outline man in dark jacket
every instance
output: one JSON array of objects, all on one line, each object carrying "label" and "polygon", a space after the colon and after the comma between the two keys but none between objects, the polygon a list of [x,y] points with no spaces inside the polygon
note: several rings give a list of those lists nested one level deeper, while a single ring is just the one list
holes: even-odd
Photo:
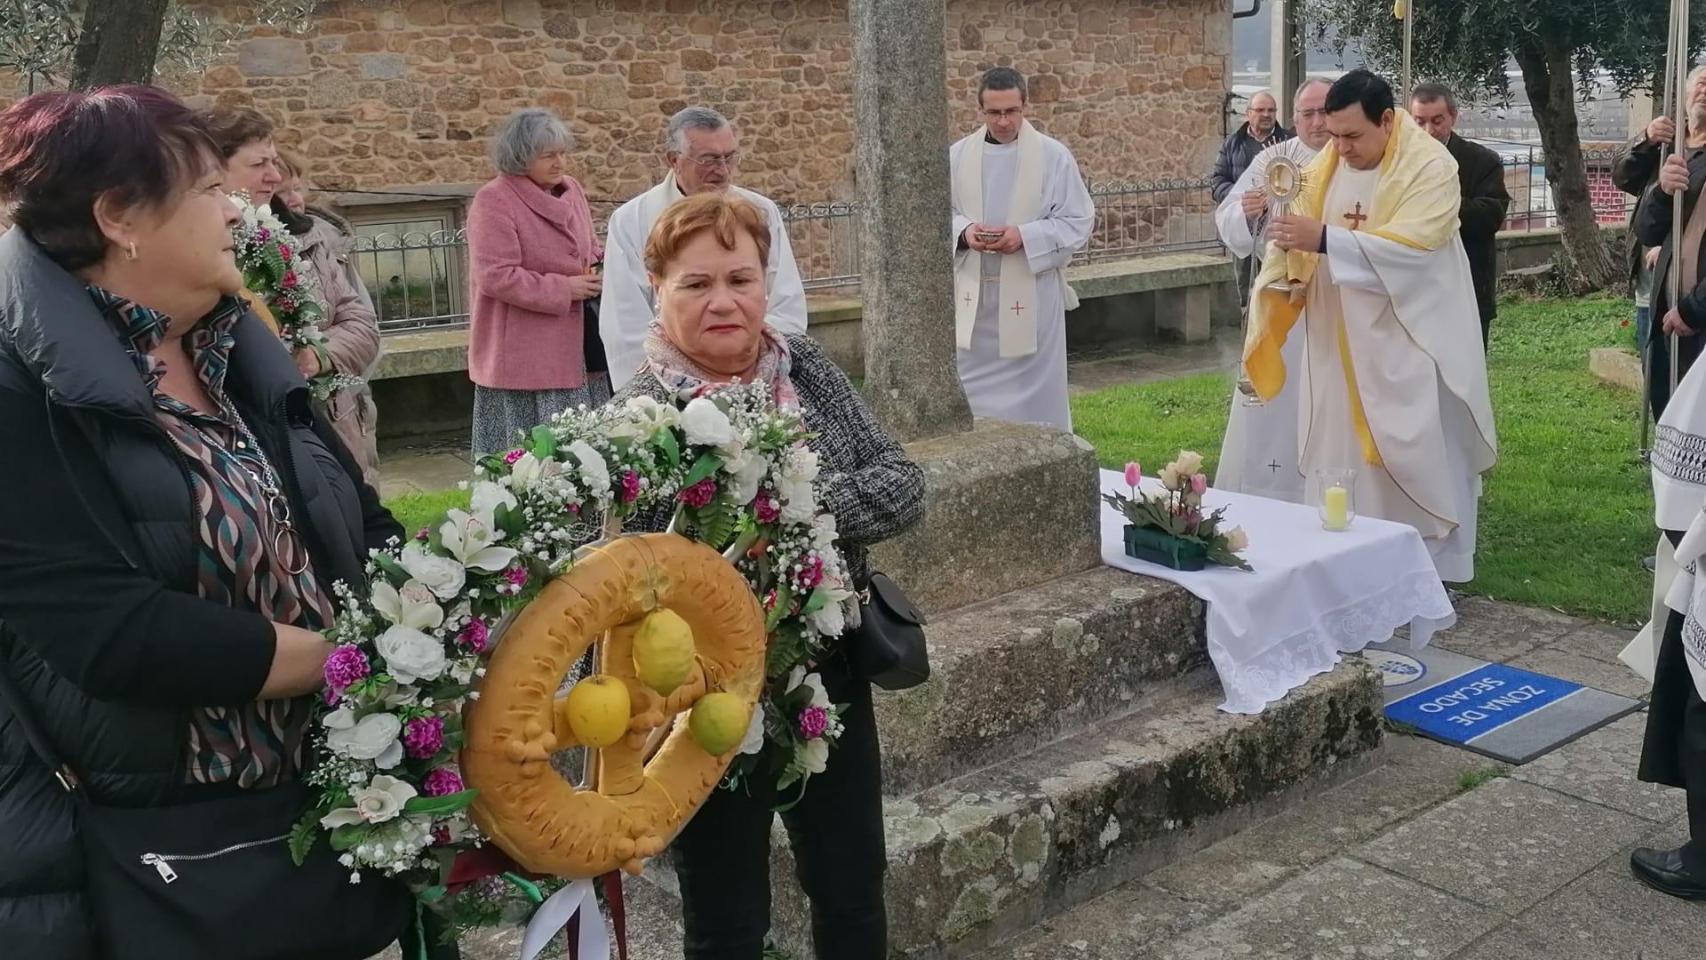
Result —
[{"label": "man in dark jacket", "polygon": [[[1269,146],[1292,138],[1293,133],[1277,124],[1277,100],[1269,93],[1263,90],[1250,98],[1245,121],[1222,145],[1211,178],[1211,193],[1216,205],[1224,200],[1258,153]],[[1251,279],[1249,274],[1252,258],[1239,259],[1239,286],[1242,296],[1247,297]]]},{"label": "man in dark jacket", "polygon": [[1496,314],[1497,251],[1496,236],[1504,222],[1511,202],[1505,183],[1503,160],[1494,151],[1454,134],[1459,108],[1449,88],[1439,84],[1425,83],[1415,87],[1411,98],[1410,111],[1416,122],[1445,146],[1458,164],[1462,202],[1460,210],[1460,234],[1470,265],[1483,334],[1484,348],[1488,342],[1491,321]]},{"label": "man in dark jacket", "polygon": [[[1661,116],[1654,119],[1641,134],[1619,148],[1612,170],[1613,183],[1621,190],[1637,199],[1637,209],[1632,211],[1625,241],[1626,278],[1636,293],[1637,346],[1644,350],[1650,336],[1650,288],[1642,285],[1657,283],[1652,271],[1657,252],[1644,246],[1636,236],[1635,223],[1639,215],[1638,204],[1656,180],[1664,148],[1674,142],[1675,125],[1670,117]],[[1646,293],[1645,303],[1641,298],[1644,289]]]},{"label": "man in dark jacket", "polygon": [[[1632,221],[1632,241],[1637,247],[1662,247],[1654,272],[1649,339],[1643,346],[1651,369],[1649,399],[1655,417],[1661,415],[1670,395],[1670,333],[1678,336],[1678,380],[1685,375],[1702,349],[1701,333],[1706,330],[1706,276],[1706,255],[1696,264],[1687,264],[1697,282],[1684,286],[1673,304],[1669,281],[1674,248],[1673,227],[1674,192],[1663,189],[1663,146],[1674,142],[1675,126],[1668,117],[1650,123],[1646,136],[1626,146],[1613,169],[1614,180],[1627,192],[1646,190]],[[1706,68],[1697,68],[1690,76],[1687,88],[1690,119],[1687,149],[1679,164],[1686,163],[1686,189],[1682,195],[1685,225],[1706,182]],[[1683,185],[1684,168],[1679,165],[1673,174],[1675,188]]]}]

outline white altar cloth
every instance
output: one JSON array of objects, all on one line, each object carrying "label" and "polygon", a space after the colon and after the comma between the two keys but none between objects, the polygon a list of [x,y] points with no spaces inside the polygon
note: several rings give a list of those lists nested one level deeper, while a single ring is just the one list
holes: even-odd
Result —
[{"label": "white altar cloth", "polygon": [[[1343,654],[1391,639],[1398,628],[1408,625],[1410,647],[1419,648],[1455,623],[1455,613],[1422,537],[1411,526],[1359,515],[1346,532],[1324,531],[1316,507],[1209,489],[1204,501],[1205,511],[1227,506],[1226,525],[1244,527],[1251,544],[1242,555],[1255,571],[1212,566],[1199,572],[1182,572],[1125,555],[1123,537],[1124,517],[1104,502],[1101,507],[1102,559],[1107,566],[1174,582],[1206,602],[1206,645],[1226,697],[1220,709],[1239,714],[1255,714],[1314,676],[1332,670]],[[1129,493],[1121,473],[1101,471],[1102,491]],[[1143,489],[1160,491],[1158,480],[1146,477]]]}]

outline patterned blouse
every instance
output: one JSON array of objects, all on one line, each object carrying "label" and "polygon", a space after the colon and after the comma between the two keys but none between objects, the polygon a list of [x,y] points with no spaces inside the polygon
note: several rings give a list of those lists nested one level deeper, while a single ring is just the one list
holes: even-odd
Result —
[{"label": "patterned blouse", "polygon": [[[280,478],[225,391],[225,375],[243,302],[231,297],[184,337],[197,376],[218,411],[205,414],[159,390],[166,364],[152,355],[165,339],[170,317],[91,286],[87,290],[111,322],[153,395],[157,420],[182,458],[190,482],[197,524],[196,591],[205,600],[259,613],[273,621],[317,630],[332,622],[334,603],[317,580],[303,540],[291,524]],[[242,788],[265,788],[292,779],[301,767],[311,708],[309,697],[192,708],[185,750],[185,781],[194,784],[233,783]]]}]

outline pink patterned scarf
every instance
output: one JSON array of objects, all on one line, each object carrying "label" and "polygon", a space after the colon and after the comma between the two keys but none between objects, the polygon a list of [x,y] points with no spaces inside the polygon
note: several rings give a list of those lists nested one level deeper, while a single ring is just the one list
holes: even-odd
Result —
[{"label": "pink patterned scarf", "polygon": [[[645,344],[645,352],[650,370],[660,383],[683,401],[725,384],[706,372],[667,337],[660,322],[653,320]],[[777,409],[786,412],[798,412],[801,406],[791,378],[791,355],[785,339],[766,324],[763,328],[760,355],[752,382],[767,385]]]}]

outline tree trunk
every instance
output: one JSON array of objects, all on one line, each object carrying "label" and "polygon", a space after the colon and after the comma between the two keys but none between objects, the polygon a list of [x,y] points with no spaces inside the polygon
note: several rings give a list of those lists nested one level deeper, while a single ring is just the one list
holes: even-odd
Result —
[{"label": "tree trunk", "polygon": [[152,81],[159,49],[168,0],[88,0],[75,53],[71,83],[72,89],[85,89],[104,85],[134,83],[146,84]]},{"label": "tree trunk", "polygon": [[1546,176],[1554,197],[1567,263],[1565,285],[1579,294],[1608,287],[1617,271],[1593,210],[1580,140],[1573,85],[1574,71],[1569,48],[1544,35],[1516,44],[1512,51],[1518,63],[1539,130],[1546,162]]}]

